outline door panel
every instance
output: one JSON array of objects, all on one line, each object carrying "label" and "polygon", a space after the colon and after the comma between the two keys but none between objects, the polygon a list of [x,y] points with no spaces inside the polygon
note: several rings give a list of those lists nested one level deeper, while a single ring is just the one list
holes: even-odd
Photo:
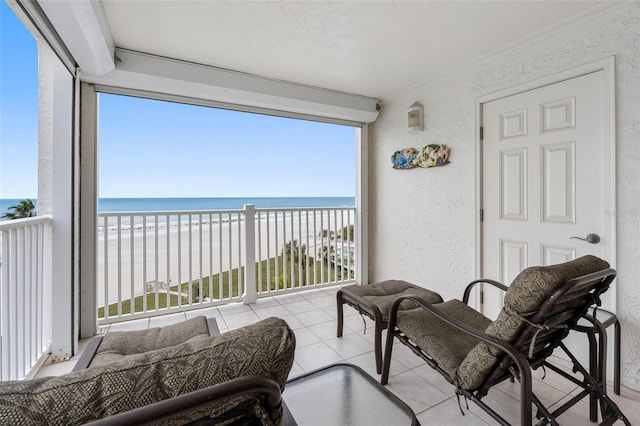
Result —
[{"label": "door panel", "polygon": [[575,223],[575,141],[540,146],[541,148],[542,177],[543,181],[541,186],[542,192],[541,196],[542,206],[542,222]]},{"label": "door panel", "polygon": [[[604,210],[604,108],[603,71],[593,73],[483,104],[483,183],[482,264],[484,277],[498,280],[508,285],[521,270],[529,266],[560,263],[587,254],[591,254],[605,258],[603,243],[593,244],[570,237],[584,237],[591,232],[603,236],[605,223]],[[483,311],[489,318],[495,318],[502,304],[502,292],[485,285]]]},{"label": "door panel", "polygon": [[500,218],[514,220],[527,220],[527,149],[516,148],[518,149],[500,151],[500,184],[501,188],[500,195]]}]

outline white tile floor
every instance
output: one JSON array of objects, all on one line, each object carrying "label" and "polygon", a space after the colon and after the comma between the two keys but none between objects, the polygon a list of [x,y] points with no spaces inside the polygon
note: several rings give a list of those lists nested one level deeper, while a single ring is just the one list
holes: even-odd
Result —
[{"label": "white tile floor", "polygon": [[[221,332],[244,326],[271,316],[283,317],[295,333],[297,342],[295,359],[290,378],[336,362],[347,362],[357,365],[374,377],[379,378],[376,373],[372,342],[373,321],[363,318],[353,309],[345,307],[345,326],[342,338],[336,338],[336,316],[335,295],[338,288],[330,288],[261,299],[254,305],[234,304],[153,318],[119,323],[104,327],[103,332],[130,330],[167,325],[200,315],[216,318]],[[403,345],[398,343],[394,347],[389,381],[387,388],[408,404],[415,412],[421,425],[483,425],[496,423],[486,413],[471,402],[467,410],[463,400],[462,415],[451,385],[441,376]],[[547,372],[547,377],[542,381],[542,373],[539,369],[535,374],[534,392],[552,408],[575,391],[576,387],[552,372]],[[506,382],[500,385],[483,400],[514,424],[518,424],[518,384]],[[632,424],[640,424],[640,394],[623,387],[622,394],[618,396],[609,388],[609,395],[621,408]],[[558,418],[562,425],[588,425],[588,401],[584,400]],[[38,376],[57,375],[69,372],[77,359],[77,355],[72,361],[44,366]],[[82,349],[86,342],[81,342]]]}]

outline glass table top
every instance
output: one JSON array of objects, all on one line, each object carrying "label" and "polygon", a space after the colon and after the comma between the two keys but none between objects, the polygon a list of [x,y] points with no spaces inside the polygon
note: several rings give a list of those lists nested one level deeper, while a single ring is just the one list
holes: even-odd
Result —
[{"label": "glass table top", "polygon": [[415,415],[408,406],[360,368],[349,364],[336,364],[293,379],[286,384],[283,398],[295,421],[300,425],[389,425],[418,424]]}]

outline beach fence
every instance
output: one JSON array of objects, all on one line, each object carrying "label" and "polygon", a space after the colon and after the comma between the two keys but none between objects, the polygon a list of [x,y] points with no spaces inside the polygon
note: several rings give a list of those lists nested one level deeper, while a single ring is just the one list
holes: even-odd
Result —
[{"label": "beach fence", "polygon": [[51,269],[51,234],[52,220],[51,216],[44,215],[35,217],[0,222],[0,381],[11,380],[20,380],[28,376],[34,367],[45,360],[50,348],[52,327],[51,308],[52,280],[50,275]]},{"label": "beach fence", "polygon": [[252,304],[257,298],[355,282],[355,207],[291,208],[258,208],[246,204],[243,209],[208,211],[107,212],[99,214],[97,267],[98,323],[104,324],[141,317],[148,317],[241,301]]}]

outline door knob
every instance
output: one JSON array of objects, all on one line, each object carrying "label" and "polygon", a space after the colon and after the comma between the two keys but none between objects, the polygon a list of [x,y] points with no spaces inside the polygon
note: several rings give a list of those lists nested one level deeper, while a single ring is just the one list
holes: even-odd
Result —
[{"label": "door knob", "polygon": [[599,235],[592,233],[590,233],[584,238],[573,236],[575,237],[570,237],[570,239],[577,239],[588,242],[588,243],[593,244],[598,244],[601,240]]}]

